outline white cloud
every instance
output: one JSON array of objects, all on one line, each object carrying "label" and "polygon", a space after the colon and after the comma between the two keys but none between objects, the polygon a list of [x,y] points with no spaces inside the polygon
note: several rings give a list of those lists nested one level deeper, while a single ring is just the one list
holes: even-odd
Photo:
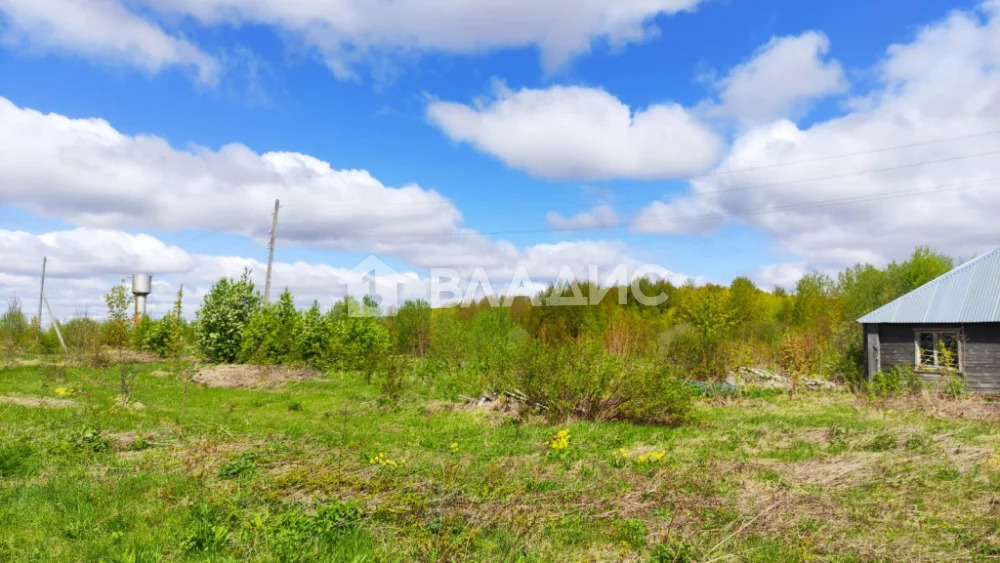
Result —
[{"label": "white cloud", "polygon": [[694,9],[701,0],[553,0],[542,2],[534,0],[481,0],[474,2],[449,2],[437,0],[398,0],[391,2],[374,2],[363,0],[334,0],[323,2],[275,0],[143,0],[148,4],[166,13],[189,15],[206,25],[253,23],[275,26],[300,39],[304,44],[319,51],[335,74],[343,78],[355,76],[358,62],[374,60],[376,67],[408,52],[442,52],[472,54],[504,48],[538,47],[545,67],[551,70],[561,65],[574,55],[588,52],[595,41],[602,40],[614,45],[640,41],[655,31],[651,20],[661,14],[671,14]]},{"label": "white cloud", "polygon": [[[436,192],[411,185],[398,188],[386,187],[364,170],[336,170],[328,163],[300,153],[256,153],[242,145],[228,145],[216,151],[199,146],[180,151],[156,136],[125,136],[100,119],[75,119],[23,109],[0,97],[0,205],[17,205],[40,217],[60,219],[86,230],[63,235],[49,246],[67,249],[66,268],[74,265],[75,255],[90,261],[90,244],[117,258],[84,270],[95,272],[129,272],[139,268],[161,273],[193,268],[191,255],[179,253],[144,235],[122,236],[121,229],[172,231],[191,229],[232,233],[265,242],[274,198],[281,198],[277,239],[285,245],[349,250],[396,257],[417,268],[454,268],[466,274],[476,267],[509,279],[519,265],[529,267],[534,278],[554,279],[560,264],[593,264],[609,269],[620,263],[637,263],[623,244],[607,241],[570,241],[521,249],[505,241],[493,241],[479,232],[461,227],[462,216],[454,204]],[[26,273],[33,276],[36,260],[45,254],[46,235],[24,247],[30,249]]]},{"label": "white cloud", "polygon": [[[169,310],[179,285],[184,284],[184,308],[190,317],[200,304],[211,285],[221,277],[237,277],[249,266],[258,287],[262,287],[265,264],[253,258],[192,253],[148,235],[104,229],[79,228],[38,234],[0,229],[0,253],[5,259],[0,276],[0,300],[16,296],[24,300],[25,314],[33,314],[42,255],[48,257],[46,294],[59,319],[86,313],[99,318],[106,310],[101,297],[112,285],[135,272],[151,272],[154,276],[154,288],[148,311],[154,318]],[[607,277],[617,264],[625,264],[632,273],[642,262],[628,255],[629,250],[624,244],[607,241],[565,241],[559,243],[535,245],[515,253],[503,262],[482,264],[496,294],[506,292],[518,268],[524,268],[532,282],[525,292],[533,293],[556,279],[565,265],[581,279],[587,279],[590,265],[598,266],[599,275]],[[317,299],[325,308],[346,294],[348,289],[341,281],[352,277],[350,269],[300,261],[289,262],[278,259],[273,268],[272,298],[288,286],[300,307],[306,307]],[[400,288],[400,299],[430,298],[430,279],[413,271],[401,272],[406,281]],[[388,275],[375,276],[380,291],[396,290]],[[669,272],[668,279],[681,284],[687,276]],[[463,293],[467,290],[467,277],[461,285]],[[469,276],[469,270],[459,274]]]},{"label": "white cloud", "polygon": [[430,256],[430,260],[450,254],[457,247],[481,246],[485,239],[460,228],[461,213],[442,195],[415,185],[388,188],[364,170],[336,170],[328,163],[301,153],[275,152],[259,154],[240,144],[230,144],[216,150],[195,146],[179,151],[157,136],[126,136],[101,119],[75,119],[23,109],[0,97],[0,204],[17,205],[41,217],[63,219],[74,225],[102,228],[135,228],[164,230],[215,229],[265,240],[269,226],[269,212],[276,197],[282,201],[279,230],[281,243]]},{"label": "white cloud", "polygon": [[801,261],[765,265],[759,268],[751,277],[756,284],[760,287],[768,289],[779,287],[788,290],[794,290],[799,280],[809,272],[806,262]]},{"label": "white cloud", "polygon": [[60,0],[0,0],[0,25],[6,20],[2,38],[8,43],[23,43],[36,50],[66,52],[97,60],[133,66],[153,74],[170,65],[191,66],[197,70],[199,82],[214,83],[218,76],[219,62],[185,39],[169,35],[162,29],[131,11],[117,0],[64,1]]},{"label": "white cloud", "polygon": [[[693,180],[689,205],[734,217],[773,236],[779,250],[804,258],[813,269],[839,268],[859,260],[881,263],[907,255],[920,243],[962,258],[1000,245],[1000,225],[993,212],[1000,207],[1000,180],[996,155],[973,156],[1000,150],[1000,135],[988,135],[937,143],[913,144],[1000,130],[1000,7],[988,3],[975,12],[959,12],[920,30],[912,41],[890,47],[878,68],[879,84],[868,95],[854,100],[848,113],[804,128],[784,120],[754,127],[738,135],[718,174]],[[918,190],[932,193],[850,203],[816,205],[812,203],[852,197],[873,198]],[[961,189],[938,189],[947,186],[972,186]],[[678,231],[653,227],[646,230]]]},{"label": "white cloud", "polygon": [[338,78],[354,78],[360,64],[370,64],[373,73],[391,74],[396,61],[413,53],[432,52],[474,54],[508,48],[537,47],[546,70],[554,70],[576,55],[588,52],[595,42],[616,46],[641,41],[658,32],[653,21],[657,16],[693,10],[702,0],[558,0],[542,2],[531,0],[482,0],[475,2],[448,2],[437,0],[397,0],[389,3],[360,0],[334,0],[321,2],[274,0],[95,0],[64,2],[58,0],[0,0],[0,8],[10,23],[9,40],[24,41],[36,48],[76,53],[96,59],[127,63],[154,72],[170,64],[195,65],[202,81],[211,82],[218,72],[216,61],[186,39],[170,35],[148,16],[151,10],[169,18],[190,17],[207,28],[256,24],[275,27],[283,36],[316,51]]},{"label": "white cloud", "polygon": [[717,85],[720,90],[720,105],[712,110],[716,114],[735,117],[745,122],[755,123],[764,122],[783,117],[791,117],[803,110],[811,100],[846,91],[847,85],[841,65],[833,60],[823,60],[830,47],[828,38],[821,33],[810,31],[797,36],[775,37],[757,51],[750,60],[733,68]]},{"label": "white cloud", "polygon": [[630,228],[633,232],[671,234],[696,233],[709,233],[719,228],[724,220],[724,215],[719,214],[719,209],[701,198],[695,197],[679,197],[669,202],[657,201],[651,203],[639,211],[630,224]]},{"label": "white cloud", "polygon": [[543,178],[574,180],[588,180],[625,177],[641,179],[676,178],[701,172],[714,162],[722,148],[721,139],[680,105],[669,103],[653,105],[643,109],[633,110],[609,93],[596,88],[555,86],[545,90],[525,89],[514,92],[499,88],[495,99],[474,107],[453,102],[434,102],[427,107],[428,118],[454,140],[470,143],[479,150],[498,158],[509,166]]},{"label": "white cloud", "polygon": [[577,230],[597,228],[607,228],[616,227],[619,223],[619,217],[610,205],[598,205],[589,210],[578,213],[570,217],[565,217],[555,211],[550,211],[547,215],[547,220],[550,226],[556,229],[567,230]]}]

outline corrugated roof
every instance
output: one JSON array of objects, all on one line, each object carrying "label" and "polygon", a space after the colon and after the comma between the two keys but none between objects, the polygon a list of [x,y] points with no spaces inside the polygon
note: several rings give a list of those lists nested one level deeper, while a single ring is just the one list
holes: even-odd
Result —
[{"label": "corrugated roof", "polygon": [[858,319],[859,323],[951,323],[1000,322],[1000,247],[962,265]]}]

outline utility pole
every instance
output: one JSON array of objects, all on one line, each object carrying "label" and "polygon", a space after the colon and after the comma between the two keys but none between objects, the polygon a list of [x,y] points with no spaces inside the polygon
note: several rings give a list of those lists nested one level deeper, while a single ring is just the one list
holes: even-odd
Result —
[{"label": "utility pole", "polygon": [[275,199],[274,208],[270,233],[269,249],[269,253],[266,274],[265,288],[263,301],[264,305],[268,305],[271,285],[272,265],[273,261],[279,206],[279,200]]},{"label": "utility pole", "polygon": [[36,341],[40,340],[43,308],[44,292],[44,286],[46,270],[47,257],[43,257],[43,263],[41,280],[39,301],[37,318],[38,328],[36,335]]}]

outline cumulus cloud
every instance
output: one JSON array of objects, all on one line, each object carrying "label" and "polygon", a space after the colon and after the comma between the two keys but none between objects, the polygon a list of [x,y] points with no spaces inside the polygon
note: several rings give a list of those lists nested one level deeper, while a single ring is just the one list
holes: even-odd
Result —
[{"label": "cumulus cloud", "polygon": [[[28,254],[23,271],[7,265],[5,271],[34,276],[39,256],[65,253],[52,275],[60,275],[60,267],[96,275],[144,270],[162,273],[210,270],[212,274],[200,280],[218,278],[218,259],[189,254],[147,235],[125,235],[121,230],[165,231],[202,230],[195,238],[218,232],[233,233],[263,243],[267,237],[273,198],[280,198],[279,240],[285,245],[349,250],[396,257],[417,269],[454,268],[465,276],[478,267],[492,275],[510,279],[519,267],[526,267],[533,279],[554,280],[561,265],[596,266],[609,270],[620,264],[638,265],[631,249],[618,242],[581,240],[521,248],[461,226],[462,216],[454,204],[435,192],[413,185],[396,188],[385,186],[364,170],[336,170],[328,163],[300,153],[256,153],[243,145],[228,145],[216,151],[198,146],[179,151],[158,137],[123,135],[103,120],[70,118],[23,109],[0,97],[0,205],[17,205],[39,216],[63,220],[82,229],[45,235],[6,235]],[[247,261],[239,258],[228,271],[240,271]],[[102,256],[118,257],[100,262]]]},{"label": "cumulus cloud", "polygon": [[596,228],[609,228],[616,227],[619,223],[619,217],[610,205],[598,205],[587,211],[581,212],[569,217],[565,217],[555,211],[550,211],[547,215],[547,220],[550,226],[556,229],[565,230],[578,230]]},{"label": "cumulus cloud", "polygon": [[563,64],[572,56],[589,51],[595,41],[602,40],[614,45],[640,41],[655,31],[652,21],[655,17],[694,9],[701,0],[558,0],[542,2],[531,0],[482,0],[475,2],[455,2],[416,0],[398,0],[391,2],[373,2],[362,0],[337,0],[322,2],[290,2],[282,0],[143,0],[162,12],[191,16],[205,25],[234,25],[250,23],[274,26],[298,38],[309,47],[317,49],[335,74],[343,78],[353,77],[360,62],[375,60],[391,60],[396,55],[412,52],[442,52],[470,54],[511,47],[538,47],[545,67],[551,70]]},{"label": "cumulus cloud", "polygon": [[824,60],[830,48],[829,39],[821,33],[810,31],[797,36],[775,37],[757,51],[750,60],[733,68],[716,84],[720,91],[720,104],[712,110],[715,114],[733,117],[749,123],[765,122],[784,117],[791,117],[803,110],[810,101],[826,96],[846,92],[847,84],[841,65],[834,60]]},{"label": "cumulus cloud", "polygon": [[588,52],[596,41],[615,46],[641,41],[657,32],[653,19],[695,9],[701,0],[561,0],[542,2],[527,0],[484,0],[473,2],[406,0],[375,2],[360,0],[336,0],[320,2],[294,2],[275,0],[95,0],[80,2],[1,0],[0,9],[10,23],[9,39],[23,40],[34,47],[76,53],[95,59],[128,63],[153,72],[171,64],[194,65],[203,81],[212,81],[217,71],[216,62],[187,40],[169,34],[149,16],[150,12],[170,18],[191,18],[204,27],[259,25],[275,27],[282,36],[316,51],[338,78],[356,78],[358,65],[369,64],[377,73],[393,66],[395,61],[412,53],[433,52],[475,54],[499,49],[537,47],[545,69],[557,69],[573,56]]},{"label": "cumulus cloud", "polygon": [[796,261],[765,265],[758,268],[751,277],[758,286],[764,288],[782,288],[788,290],[793,290],[800,279],[809,272],[807,265],[804,261]]},{"label": "cumulus cloud", "polygon": [[0,204],[17,205],[41,217],[62,219],[74,225],[101,228],[137,228],[157,230],[209,229],[241,234],[263,242],[269,229],[269,212],[276,197],[282,201],[280,241],[285,244],[364,250],[426,257],[431,262],[442,259],[460,247],[481,252],[486,239],[460,227],[462,215],[452,203],[438,193],[415,185],[388,188],[365,170],[337,170],[326,162],[302,153],[274,152],[259,154],[240,144],[229,144],[217,150],[196,146],[177,150],[160,137],[123,135],[101,119],[78,119],[21,108],[0,97]]},{"label": "cumulus cloud", "polygon": [[4,42],[16,44],[25,44],[35,50],[65,52],[101,61],[133,66],[153,74],[170,65],[195,67],[199,82],[213,83],[217,80],[219,69],[218,61],[184,38],[170,35],[158,26],[141,17],[117,0],[62,1],[58,0],[0,0],[0,28]]},{"label": "cumulus cloud", "polygon": [[[105,309],[102,297],[112,285],[135,272],[154,273],[154,286],[147,311],[156,317],[168,311],[179,285],[184,284],[184,308],[190,316],[201,303],[211,285],[221,277],[237,277],[249,266],[258,285],[262,287],[266,265],[254,258],[193,253],[146,234],[134,234],[108,229],[77,228],[40,234],[0,229],[0,253],[5,260],[0,276],[0,298],[21,297],[26,313],[34,310],[41,256],[48,256],[46,294],[58,318],[86,314],[101,317]],[[488,277],[494,294],[507,293],[516,275],[526,274],[532,282],[524,286],[514,286],[514,294],[532,295],[561,276],[565,268],[579,279],[588,279],[590,266],[595,266],[602,281],[621,263],[634,273],[641,264],[622,243],[607,241],[565,241],[560,243],[534,245],[514,252],[507,260],[481,266]],[[358,278],[354,269],[300,261],[290,262],[279,259],[274,263],[272,291],[276,293],[287,287],[293,292],[300,307],[306,307],[316,300],[326,307],[347,294],[350,288],[342,282]],[[399,299],[430,299],[431,285],[426,272],[400,271]],[[380,294],[396,290],[396,279],[392,274],[376,272],[375,282]],[[462,296],[468,291],[471,273],[460,270]],[[668,271],[667,279],[680,283],[687,277]]]},{"label": "cumulus cloud", "polygon": [[[918,31],[911,41],[891,46],[876,70],[880,83],[865,95],[854,99],[844,114],[803,128],[786,119],[759,125],[740,133],[716,173],[694,180],[683,204],[736,218],[773,236],[779,250],[802,257],[815,269],[839,268],[857,261],[883,262],[905,256],[919,243],[963,258],[995,247],[1000,239],[1000,225],[993,210],[1000,208],[1000,178],[996,166],[1000,135],[975,135],[1000,130],[1000,8],[993,2],[973,11],[957,12]],[[643,230],[672,233],[678,230],[649,224]],[[663,205],[655,204],[647,210],[652,213]]]},{"label": "cumulus cloud", "polygon": [[499,87],[494,99],[472,106],[459,103],[438,101],[429,104],[427,117],[453,140],[470,143],[480,151],[500,159],[509,166],[539,177],[566,180],[590,180],[627,177],[641,179],[676,178],[698,173],[714,163],[723,147],[720,137],[679,104],[665,103],[634,110],[604,90],[594,88],[557,86],[546,89],[522,89],[515,92]]},{"label": "cumulus cloud", "polygon": [[630,231],[644,233],[677,234],[696,233],[704,234],[712,232],[719,228],[724,221],[724,216],[718,207],[698,197],[679,197],[669,201],[656,201],[641,209],[636,215],[630,224]]}]

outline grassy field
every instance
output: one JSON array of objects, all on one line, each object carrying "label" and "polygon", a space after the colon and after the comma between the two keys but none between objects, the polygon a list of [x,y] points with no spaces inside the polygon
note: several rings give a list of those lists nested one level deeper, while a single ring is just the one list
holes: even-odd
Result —
[{"label": "grassy field", "polygon": [[24,365],[0,369],[0,560],[107,561],[207,560],[402,561],[609,561],[772,561],[963,560],[990,559],[1000,552],[1000,442],[995,405],[976,399],[951,402],[913,399],[878,405],[846,393],[757,392],[744,397],[699,401],[695,422],[678,428],[570,421],[555,425],[503,411],[461,406],[429,382],[412,386],[398,405],[384,404],[359,376],[332,376],[261,390],[208,388],[185,380],[182,366],[143,364],[133,394],[143,408],[117,407],[118,371]]}]

